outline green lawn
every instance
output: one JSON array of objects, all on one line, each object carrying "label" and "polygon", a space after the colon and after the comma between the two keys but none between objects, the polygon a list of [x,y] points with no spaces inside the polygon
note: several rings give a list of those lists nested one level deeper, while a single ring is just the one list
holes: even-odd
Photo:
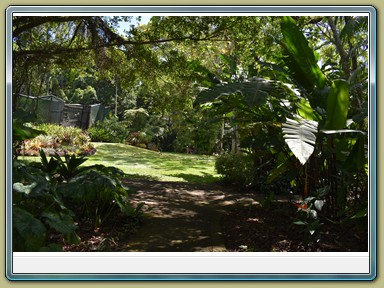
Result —
[{"label": "green lawn", "polygon": [[211,183],[217,181],[219,177],[214,168],[215,158],[212,156],[195,155],[171,153],[161,153],[124,144],[108,143],[93,143],[98,152],[95,155],[87,156],[88,160],[83,165],[101,164],[107,166],[112,166],[117,167],[133,178],[146,178],[163,181],[174,181]]},{"label": "green lawn", "polygon": [[[214,166],[215,160],[214,156],[195,155],[172,153],[161,153],[124,144],[110,143],[93,143],[98,152],[95,155],[87,156],[87,161],[83,165],[88,165],[101,164],[107,166],[113,166],[122,170],[132,178],[143,178],[164,181],[210,183],[217,181],[220,177],[216,172]],[[20,156],[18,159],[28,161],[40,161],[40,157],[28,157]]]}]

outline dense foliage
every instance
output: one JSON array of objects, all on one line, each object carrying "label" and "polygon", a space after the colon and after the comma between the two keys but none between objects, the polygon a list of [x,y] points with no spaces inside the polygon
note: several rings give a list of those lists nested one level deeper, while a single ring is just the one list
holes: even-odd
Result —
[{"label": "dense foliage", "polygon": [[110,118],[89,129],[88,134],[93,141],[126,143],[153,150],[205,154],[219,154],[216,167],[225,180],[267,194],[297,194],[302,196],[302,203],[298,206],[300,218],[295,224],[305,225],[310,235],[318,235],[314,232],[324,221],[341,222],[360,218],[367,219],[368,188],[368,18],[360,16],[328,16],[276,17],[212,16],[154,17],[145,25],[132,25],[123,33],[118,32],[119,23],[134,23],[130,17],[72,16],[33,17],[18,16],[14,18],[13,39],[13,101],[16,108],[19,93],[37,96],[52,93],[70,102],[87,104],[100,103],[114,108]]},{"label": "dense foliage", "polygon": [[90,141],[90,137],[83,131],[79,128],[73,127],[68,127],[52,124],[38,124],[36,125],[26,124],[31,126],[38,131],[42,131],[43,134],[40,134],[33,138],[26,139],[20,143],[17,150],[17,154],[33,156],[38,156],[41,148],[48,155],[53,155],[58,154],[62,156],[66,154],[90,155],[95,153],[95,150]]},{"label": "dense foliage", "polygon": [[[136,218],[140,216],[141,206],[134,208],[130,205],[128,197],[129,189],[123,186],[120,180],[123,175],[122,171],[113,167],[106,167],[102,165],[96,165],[85,167],[79,167],[87,158],[65,155],[64,160],[57,154],[48,160],[43,150],[40,150],[41,162],[24,163],[17,160],[14,161],[13,206],[13,251],[62,251],[62,245],[78,244],[80,239],[76,232],[78,223],[86,223],[95,228],[100,227],[108,217],[116,217],[117,209],[126,217]],[[61,235],[61,245],[49,240],[57,234]]]}]

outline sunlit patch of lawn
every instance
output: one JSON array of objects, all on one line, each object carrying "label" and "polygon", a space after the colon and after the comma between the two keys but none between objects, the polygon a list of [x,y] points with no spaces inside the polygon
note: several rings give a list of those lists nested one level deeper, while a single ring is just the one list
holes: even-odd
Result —
[{"label": "sunlit patch of lawn", "polygon": [[[88,166],[96,164],[101,164],[107,166],[113,166],[120,169],[132,178],[149,179],[163,181],[185,182],[198,183],[212,183],[217,181],[221,178],[216,172],[214,166],[216,157],[212,156],[185,154],[171,153],[161,153],[128,145],[115,143],[93,143],[97,151],[95,155],[86,156],[87,160],[81,165]],[[24,161],[40,161],[40,157],[21,156],[17,159]]]},{"label": "sunlit patch of lawn", "polygon": [[210,156],[170,153],[161,153],[124,144],[108,143],[93,143],[98,152],[95,155],[87,156],[88,160],[82,165],[88,165],[101,164],[107,166],[113,166],[120,169],[133,178],[145,178],[163,181],[176,181],[206,183],[211,183],[217,181],[219,177],[214,168],[215,156]]}]

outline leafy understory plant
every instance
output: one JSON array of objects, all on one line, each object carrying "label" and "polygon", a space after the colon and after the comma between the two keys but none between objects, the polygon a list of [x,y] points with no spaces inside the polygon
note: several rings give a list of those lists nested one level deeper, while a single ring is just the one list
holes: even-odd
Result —
[{"label": "leafy understory plant", "polygon": [[126,216],[132,219],[140,217],[143,204],[134,209],[128,199],[128,188],[122,185],[120,178],[125,174],[120,170],[114,167],[107,167],[103,165],[95,165],[87,167],[79,167],[87,159],[82,156],[67,155],[63,158],[56,154],[48,160],[43,150],[40,150],[41,164],[32,163],[26,164],[15,162],[13,190],[13,235],[14,251],[61,251],[60,244],[48,244],[47,239],[52,230],[63,235],[66,243],[73,244],[79,244],[80,238],[76,233],[77,225],[75,221],[92,221],[95,228],[100,226],[112,213],[117,208]]},{"label": "leafy understory plant", "polygon": [[68,180],[83,170],[79,166],[87,160],[84,156],[77,156],[73,154],[71,155],[65,154],[63,158],[58,154],[56,153],[51,157],[49,161],[48,160],[43,149],[42,148],[39,152],[41,159],[41,163],[32,164],[44,171],[48,173],[59,182],[62,182]]},{"label": "leafy understory plant", "polygon": [[320,214],[325,204],[325,200],[324,199],[326,195],[329,191],[329,187],[327,186],[317,190],[316,196],[308,197],[299,203],[295,202],[291,203],[297,207],[298,207],[298,213],[304,216],[305,219],[298,220],[292,223],[304,227],[304,231],[309,238],[314,240],[319,243],[320,239],[320,227],[324,224],[320,220]]},{"label": "leafy understory plant", "polygon": [[119,173],[118,169],[111,167],[107,167],[100,165],[88,166],[75,176],[68,180],[67,184],[59,186],[58,191],[62,197],[68,201],[74,208],[81,211],[87,218],[91,219],[95,228],[99,227],[112,213],[115,208],[119,208],[125,214],[127,210],[122,208],[125,206],[129,206],[128,198],[128,188],[123,186],[118,178]]},{"label": "leafy understory plant", "polygon": [[131,217],[133,213],[127,213],[129,205],[128,199],[128,188],[122,185],[120,178],[125,175],[122,171],[114,167],[107,167],[103,165],[94,165],[86,167],[79,166],[87,160],[84,156],[68,155],[64,155],[64,160],[57,154],[52,157],[49,161],[46,159],[45,154],[41,151],[42,167],[51,173],[51,175],[62,184],[57,187],[57,191],[62,198],[68,201],[74,206],[81,206],[83,211],[86,216],[92,219],[95,227],[100,226],[111,214],[116,207],[120,208],[121,212]]},{"label": "leafy understory plant", "polygon": [[57,193],[55,182],[51,182],[50,175],[44,171],[32,165],[24,165],[15,160],[14,167],[13,200],[12,212],[13,238],[13,251],[60,251],[62,247],[58,244],[49,243],[47,237],[50,232],[55,231],[63,236],[66,242],[70,244],[78,244],[80,239],[76,233],[77,225],[74,220],[74,213],[66,207],[61,198]]}]

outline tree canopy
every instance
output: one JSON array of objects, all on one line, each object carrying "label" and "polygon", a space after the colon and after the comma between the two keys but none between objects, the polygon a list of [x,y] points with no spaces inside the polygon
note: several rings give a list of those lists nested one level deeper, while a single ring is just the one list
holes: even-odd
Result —
[{"label": "tree canopy", "polygon": [[[93,139],[118,141],[156,150],[200,154],[220,154],[215,166],[227,181],[246,187],[256,187],[260,191],[273,196],[276,191],[283,193],[300,193],[303,197],[307,220],[298,225],[306,225],[310,234],[321,225],[317,213],[325,209],[331,220],[344,218],[355,219],[367,216],[368,187],[368,30],[368,17],[352,16],[153,16],[147,24],[135,26],[133,17],[71,16],[16,16],[13,20],[13,97],[15,110],[20,93],[35,96],[53,94],[69,103],[93,104],[98,103],[111,107],[114,115],[87,132]],[[120,22],[133,23],[124,33],[117,32]],[[324,199],[328,205],[323,209]]]}]

